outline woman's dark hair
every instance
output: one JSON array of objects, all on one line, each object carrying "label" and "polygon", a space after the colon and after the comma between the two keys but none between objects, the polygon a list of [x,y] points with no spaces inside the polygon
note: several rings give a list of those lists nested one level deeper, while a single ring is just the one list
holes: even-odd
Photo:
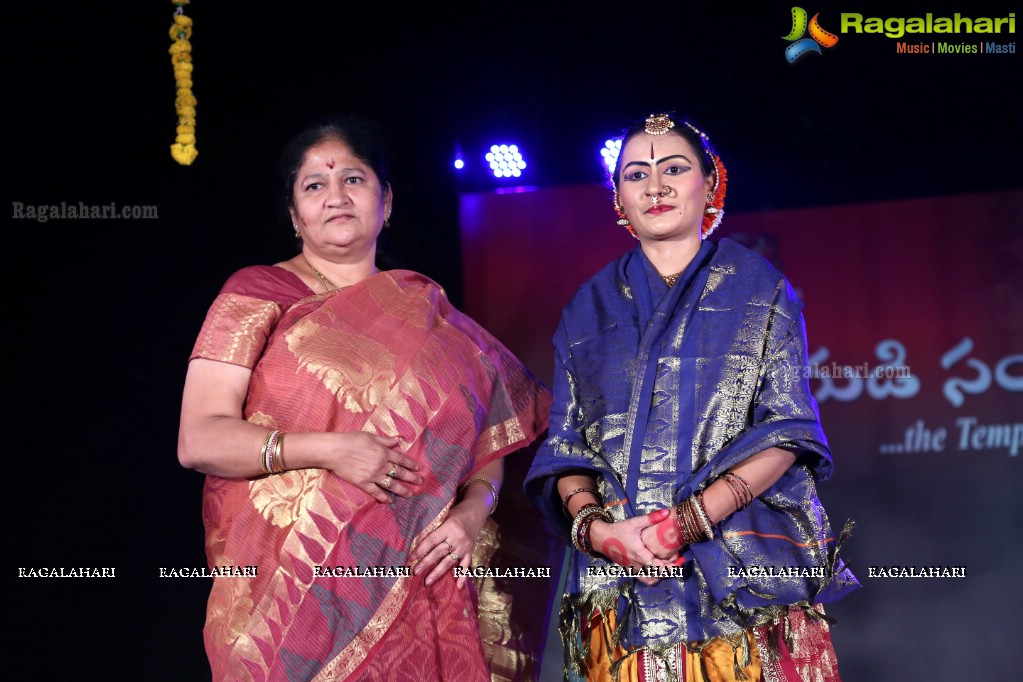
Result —
[{"label": "woman's dark hair", "polygon": [[[715,172],[715,167],[712,158],[714,151],[707,139],[703,137],[687,124],[684,118],[678,116],[671,111],[666,114],[674,125],[667,134],[675,133],[684,139],[698,152],[701,169],[703,176],[709,176]],[[647,116],[636,121],[623,131],[621,138],[622,142],[621,149],[623,149],[629,140],[635,136],[646,131]],[[614,187],[618,187],[620,183],[620,164],[616,163],[612,180]]]},{"label": "woman's dark hair", "polygon": [[380,182],[382,190],[386,191],[390,186],[390,178],[386,156],[386,150],[382,133],[375,124],[360,115],[352,114],[332,119],[326,123],[313,126],[295,136],[284,148],[281,159],[281,166],[285,203],[288,209],[294,208],[294,184],[306,153],[309,149],[329,140],[337,140],[348,146],[356,156],[372,169]]}]

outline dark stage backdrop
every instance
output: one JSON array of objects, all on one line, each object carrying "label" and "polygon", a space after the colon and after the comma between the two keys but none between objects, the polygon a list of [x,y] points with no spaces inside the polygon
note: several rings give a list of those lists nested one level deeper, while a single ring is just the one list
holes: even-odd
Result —
[{"label": "dark stage backdrop", "polygon": [[[785,274],[804,300],[813,387],[836,461],[836,475],[819,489],[836,531],[849,518],[858,524],[843,553],[864,587],[828,610],[839,620],[833,631],[844,679],[848,682],[926,679],[928,670],[940,665],[942,679],[1011,679],[1021,660],[1017,649],[993,645],[1014,627],[1010,604],[1021,604],[1018,574],[1023,564],[1020,453],[1023,448],[1023,191],[1004,192],[727,215],[713,239],[732,238],[762,253]],[[614,223],[607,190],[598,184],[516,192],[464,194],[461,199],[465,310],[498,336],[549,385],[554,361],[550,340],[562,309],[580,283],[637,242]],[[938,569],[944,577],[907,577],[913,569]]]},{"label": "dark stage backdrop", "polygon": [[[523,144],[536,185],[600,183],[595,147],[633,116],[672,108],[706,127],[729,163],[733,192],[722,236],[765,232],[776,238],[782,267],[806,297],[811,346],[839,365],[878,364],[877,344],[897,339],[920,385],[917,394],[873,398],[869,383],[838,380],[822,408],[838,461],[836,478],[821,491],[837,523],[850,516],[860,523],[847,555],[861,575],[878,562],[953,562],[969,566],[967,580],[868,580],[864,589],[834,610],[846,682],[1005,678],[1007,657],[1019,654],[1005,608],[1021,602],[1011,575],[1020,551],[1005,535],[1020,507],[1005,497],[1018,487],[1019,458],[1009,455],[990,424],[1009,423],[1020,411],[996,371],[1004,358],[1018,352],[1019,294],[1019,220],[1009,196],[963,198],[955,214],[944,201],[756,214],[750,211],[1022,188],[1018,54],[899,54],[897,38],[843,33],[839,45],[791,64],[784,58],[793,4],[693,0],[642,4],[626,0],[517,1],[512,5],[423,4],[397,13],[391,3],[286,3],[264,12],[251,3],[192,0],[199,158],[183,168],[168,155],[176,121],[168,31],[174,6],[167,0],[60,3],[9,3],[6,37],[5,252],[8,256],[4,476],[8,517],[6,620],[6,678],[21,680],[209,680],[201,636],[209,579],[161,578],[161,570],[204,565],[200,475],[177,465],[176,438],[185,364],[208,307],[228,275],[242,266],[286,260],[296,249],[280,200],[276,161],[284,141],[312,121],[354,109],[375,115],[388,131],[395,193],[393,224],[383,237],[389,263],[432,276],[512,346],[541,377],[550,373],[550,338],[561,305],[583,279],[635,242],[615,226],[605,191],[596,186],[529,194],[463,196],[469,276],[462,276],[458,218],[460,194],[484,185],[447,171],[456,144],[471,156],[499,136]],[[843,11],[906,18],[941,9],[916,2],[860,1],[803,6],[833,32]],[[66,205],[154,208],[148,219],[31,219],[22,208]],[[115,568],[116,579],[33,579],[16,577],[30,567]],[[880,453],[922,420],[914,452]],[[1004,2],[951,8],[965,16],[1002,16]],[[502,494],[502,515],[523,510],[518,523],[529,530],[537,518]],[[992,373],[983,393],[966,390],[981,376],[978,361]],[[950,404],[943,389],[949,379],[962,395],[962,405]],[[968,335],[973,349],[940,363]],[[890,213],[898,206],[933,206],[932,212]],[[810,247],[826,257],[808,271]],[[536,603],[537,623],[549,605]]]}]

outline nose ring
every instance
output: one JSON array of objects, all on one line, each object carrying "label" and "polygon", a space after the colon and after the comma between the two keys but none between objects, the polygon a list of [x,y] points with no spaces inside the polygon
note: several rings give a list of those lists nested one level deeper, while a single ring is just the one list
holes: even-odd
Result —
[{"label": "nose ring", "polygon": [[659,196],[670,197],[675,195],[675,191],[673,187],[667,185],[663,185],[659,194]]}]

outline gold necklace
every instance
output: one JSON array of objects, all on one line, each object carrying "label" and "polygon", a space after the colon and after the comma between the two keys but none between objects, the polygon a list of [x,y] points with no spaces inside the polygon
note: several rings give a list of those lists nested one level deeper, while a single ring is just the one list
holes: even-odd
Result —
[{"label": "gold necklace", "polygon": [[324,289],[324,293],[339,288],[335,285],[318,270],[313,266],[303,254],[303,258],[309,267],[317,278]]},{"label": "gold necklace", "polygon": [[661,278],[669,288],[673,286],[677,281],[680,275],[681,275],[681,271],[673,274],[667,275],[660,275]]}]

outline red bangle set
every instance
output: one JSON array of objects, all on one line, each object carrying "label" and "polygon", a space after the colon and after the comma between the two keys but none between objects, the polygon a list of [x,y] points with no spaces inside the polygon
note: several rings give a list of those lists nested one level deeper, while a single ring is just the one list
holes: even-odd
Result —
[{"label": "red bangle set", "polygon": [[727,470],[720,478],[729,486],[738,506],[737,511],[745,508],[751,504],[754,497],[751,487],[747,481],[736,473]]},{"label": "red bangle set", "polygon": [[580,487],[569,492],[563,501],[563,511],[567,517],[572,518],[568,510],[568,504],[571,498],[575,495],[584,492],[592,493],[598,500],[600,499],[599,492],[591,488]]},{"label": "red bangle set", "polygon": [[703,508],[702,497],[702,491],[689,497],[676,507],[676,524],[681,538],[686,545],[714,538],[713,529]]},{"label": "red bangle set", "polygon": [[[703,491],[699,491],[680,503],[675,509],[675,520],[680,537],[684,545],[714,539],[713,527],[706,512],[703,500]],[[571,531],[571,540],[574,548],[591,556],[597,556],[589,539],[589,529],[593,522],[599,519],[609,523],[614,522],[610,515],[600,504],[588,502],[579,509],[573,520]],[[731,471],[727,471],[719,477],[729,488],[737,505],[737,511],[748,507],[754,498],[751,486],[743,477]],[[599,499],[599,493],[592,488],[580,487],[568,493],[563,501],[563,512],[569,517],[568,502],[574,495],[584,492],[590,492]]]},{"label": "red bangle set", "polygon": [[577,513],[573,521],[571,533],[571,540],[574,548],[592,557],[598,556],[594,550],[589,538],[589,528],[595,520],[602,520],[608,523],[612,523],[613,519],[601,506],[595,503],[587,503]]},{"label": "red bangle set", "polygon": [[[703,499],[703,491],[699,491],[682,502],[676,508],[676,523],[681,538],[686,545],[714,538],[713,527],[705,510]],[[727,471],[717,479],[722,480],[729,488],[737,505],[736,511],[743,509],[750,505],[754,497],[751,487],[747,481],[739,475],[731,471]]]}]

